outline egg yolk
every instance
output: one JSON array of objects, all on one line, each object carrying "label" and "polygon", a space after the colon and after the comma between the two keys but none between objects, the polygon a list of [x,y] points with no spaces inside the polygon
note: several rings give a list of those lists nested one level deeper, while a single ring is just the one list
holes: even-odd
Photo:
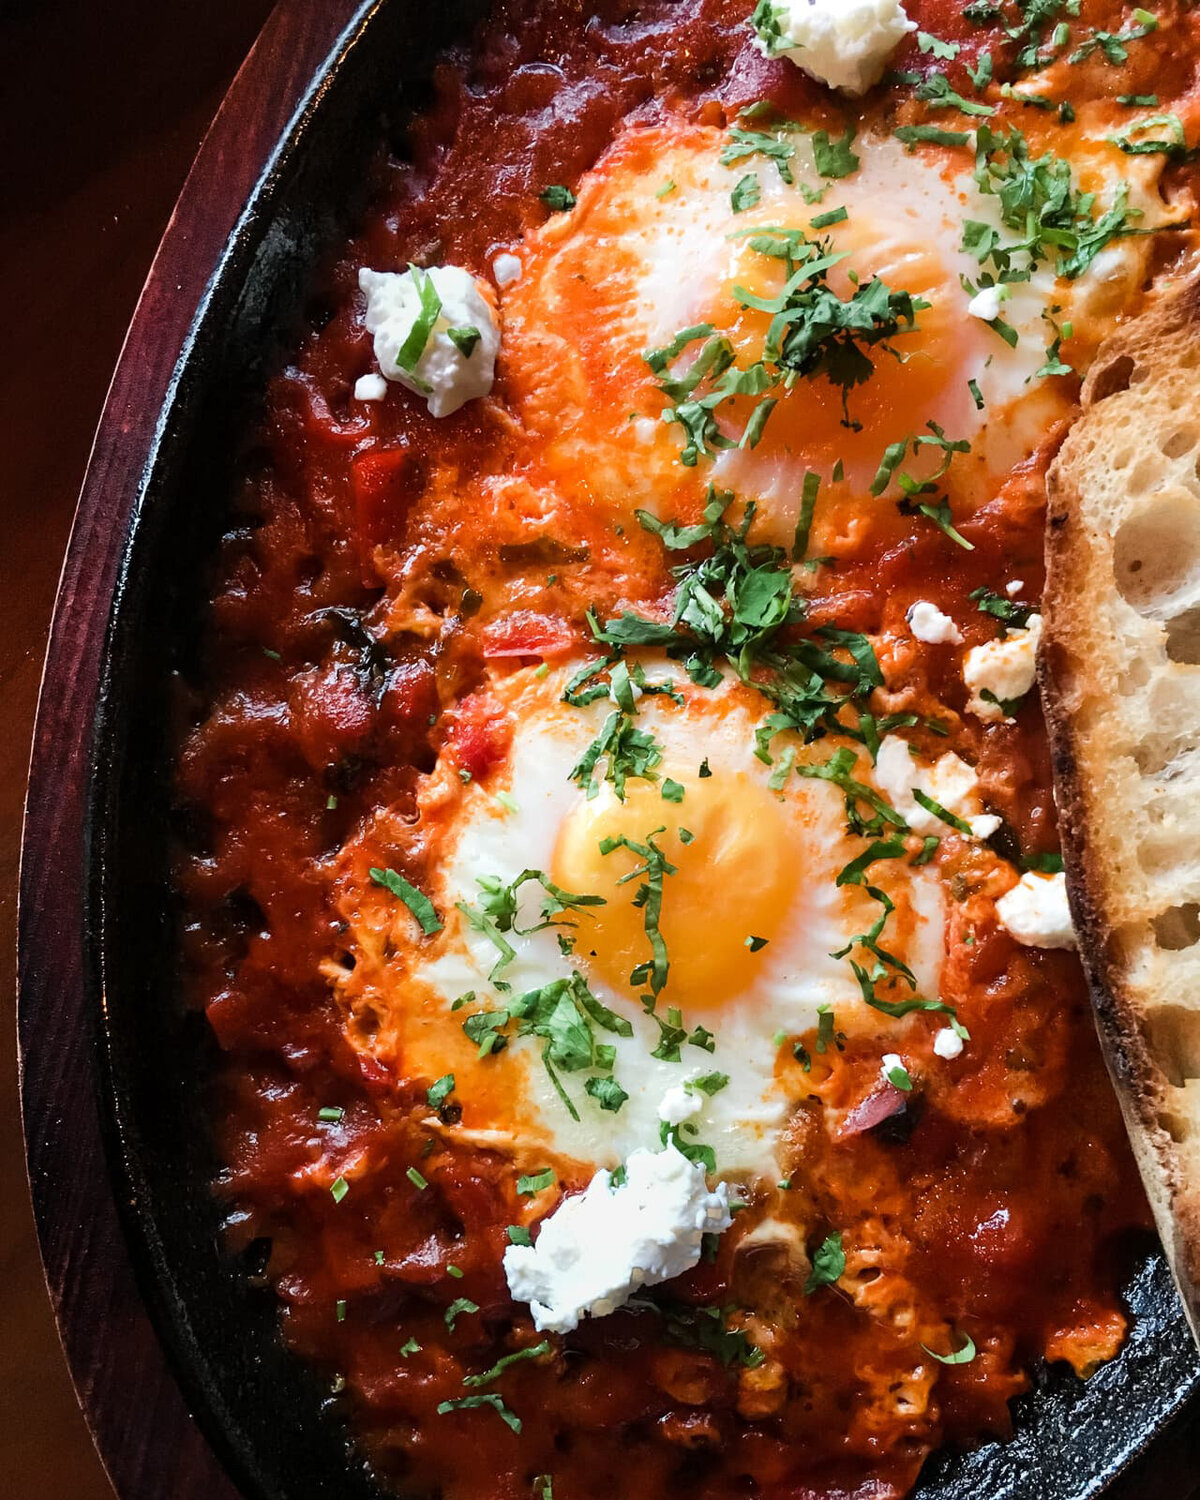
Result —
[{"label": "egg yolk", "polygon": [[[918,243],[911,224],[890,221],[885,203],[883,214],[860,209],[829,235],[834,252],[849,256],[829,272],[828,285],[841,299],[850,300],[859,288],[877,277],[893,291],[911,293],[915,306],[913,324],[901,320],[897,334],[865,351],[874,370],[867,380],[845,391],[829,378],[806,379],[781,392],[757,447],[737,455],[743,483],[783,460],[802,461],[827,475],[840,460],[851,483],[860,489],[871,481],[887,445],[924,429],[930,417],[948,416],[948,387],[967,389],[963,357],[978,335],[961,317],[965,297],[933,244]],[[771,316],[737,306],[733,284],[767,300],[778,295],[784,274],[778,261],[748,253],[710,316],[713,323],[728,331],[743,367],[761,355]],[[756,401],[737,397],[725,406],[735,431],[746,425]]]},{"label": "egg yolk", "polygon": [[782,930],[798,881],[798,860],[788,820],[781,818],[776,797],[744,773],[719,773],[709,777],[674,775],[685,791],[680,803],[664,800],[660,783],[629,781],[623,803],[606,782],[592,800],[581,799],[563,823],[553,856],[553,881],[570,891],[602,896],[606,904],[581,911],[576,952],[581,965],[623,993],[645,993],[649,983],[631,985],[630,974],[652,956],[641,889],[647,877],[636,873],[646,860],[626,845],[610,846],[614,839],[645,846],[649,834],[674,870],[663,875],[658,929],[665,941],[669,970],[663,998],[689,1010],[723,1006],[750,987],[757,961],[748,939],[775,939]]}]

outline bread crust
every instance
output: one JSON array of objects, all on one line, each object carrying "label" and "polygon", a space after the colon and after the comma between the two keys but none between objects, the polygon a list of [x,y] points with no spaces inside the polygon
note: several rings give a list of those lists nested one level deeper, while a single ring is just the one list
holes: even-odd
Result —
[{"label": "bread crust", "polygon": [[1152,1208],[1193,1334],[1200,1344],[1200,944],[1200,623],[1200,276],[1179,283],[1102,345],[1081,392],[1081,412],[1048,473],[1047,578],[1039,675],[1050,736],[1069,895],[1101,1042]]}]

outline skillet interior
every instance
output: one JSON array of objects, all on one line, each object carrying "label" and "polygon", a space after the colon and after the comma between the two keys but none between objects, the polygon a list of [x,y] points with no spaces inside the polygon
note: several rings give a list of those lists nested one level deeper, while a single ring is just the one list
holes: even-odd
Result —
[{"label": "skillet interior", "polygon": [[[222,528],[233,455],[265,374],[299,322],[313,313],[303,294],[320,257],[364,206],[348,192],[381,136],[399,148],[403,118],[425,101],[430,62],[436,49],[468,34],[482,0],[418,7],[400,0],[366,4],[265,172],[200,309],[142,483],[111,618],[95,743],[85,899],[91,981],[98,1001],[100,1076],[110,1158],[139,1277],[188,1398],[206,1431],[249,1495],[271,1500],[332,1496],[363,1500],[383,1494],[359,1461],[347,1458],[347,1434],[325,1390],[279,1342],[273,1293],[254,1285],[254,1265],[232,1260],[218,1248],[219,1215],[208,1186],[218,1167],[207,1137],[203,1083],[217,1052],[203,1017],[184,1012],[176,976],[177,921],[168,886],[172,677],[192,675],[206,566]],[[1082,1500],[1098,1494],[1200,1386],[1200,1366],[1159,1251],[1141,1258],[1127,1288],[1135,1325],[1122,1355],[1085,1385],[1055,1369],[1017,1404],[1017,1436],[1011,1444],[931,1459],[916,1493],[920,1500]]]}]

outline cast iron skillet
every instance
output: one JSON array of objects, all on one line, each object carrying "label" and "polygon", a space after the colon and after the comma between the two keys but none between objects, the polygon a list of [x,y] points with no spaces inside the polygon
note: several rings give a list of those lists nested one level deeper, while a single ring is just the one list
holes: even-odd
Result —
[{"label": "cast iron skillet", "polygon": [[[325,1390],[278,1342],[274,1297],[254,1284],[255,1265],[233,1261],[218,1248],[218,1210],[208,1187],[218,1167],[208,1143],[202,1086],[216,1052],[202,1017],[183,1012],[175,980],[175,925],[167,868],[172,815],[168,785],[170,680],[191,669],[207,559],[220,531],[232,455],[268,368],[306,315],[305,287],[321,251],[335,244],[362,205],[349,191],[381,135],[400,146],[403,118],[424,102],[431,59],[439,46],[468,34],[483,0],[446,0],[435,6],[384,0],[362,10],[258,184],[198,312],[163,411],[125,542],[106,643],[89,794],[85,917],[88,975],[99,1018],[97,1059],[109,1156],[139,1279],[184,1390],[201,1424],[246,1493],[258,1500],[368,1500],[382,1493],[361,1462],[348,1453],[346,1431]],[[930,1460],[917,1494],[925,1500],[1079,1500],[1098,1495],[1200,1387],[1200,1367],[1161,1256],[1148,1247],[1134,1266],[1127,1294],[1135,1322],[1124,1352],[1085,1385],[1054,1369],[1017,1405],[1017,1436],[1012,1443]]]}]

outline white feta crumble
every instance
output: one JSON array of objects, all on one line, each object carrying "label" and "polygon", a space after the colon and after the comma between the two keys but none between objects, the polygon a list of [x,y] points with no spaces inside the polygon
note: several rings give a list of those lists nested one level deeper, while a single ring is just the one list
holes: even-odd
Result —
[{"label": "white feta crumble", "polygon": [[897,1070],[907,1077],[907,1071],[902,1058],[899,1054],[887,1053],[882,1056],[880,1067],[880,1073],[885,1081],[891,1081],[890,1075]]},{"label": "white feta crumble", "polygon": [[1030,614],[1026,627],[1009,630],[1002,638],[971,649],[967,652],[963,665],[963,680],[971,694],[966,708],[985,721],[999,721],[1009,716],[1002,705],[1019,700],[1033,687],[1036,677],[1036,661],[1042,633],[1042,616]]},{"label": "white feta crumble", "polygon": [[582,1194],[567,1198],[542,1225],[535,1246],[509,1246],[504,1255],[504,1268],[512,1297],[529,1304],[538,1331],[570,1332],[585,1316],[605,1316],[624,1303],[640,1286],[659,1284],[684,1273],[699,1262],[703,1234],[723,1232],[731,1223],[726,1184],[708,1190],[703,1165],[689,1161],[673,1144],[661,1151],[635,1150],[626,1161],[624,1183],[613,1189],[609,1171],[600,1169]]},{"label": "white feta crumble", "polygon": [[354,399],[362,401],[381,401],[385,398],[387,390],[387,382],[383,375],[377,372],[370,372],[358,378],[354,387]]},{"label": "white feta crumble", "polygon": [[1010,597],[1014,597],[1021,592],[1024,585],[1023,580],[1017,579],[1009,582],[1005,587],[1006,594]]},{"label": "white feta crumble", "polygon": [[1002,300],[1001,289],[998,285],[981,288],[968,302],[967,311],[969,315],[989,323],[995,321],[1000,314]]},{"label": "white feta crumble", "polygon": [[679,1084],[666,1091],[658,1107],[658,1118],[670,1126],[677,1126],[695,1117],[703,1108],[703,1101],[694,1090],[689,1090],[685,1084]]},{"label": "white feta crumble", "polygon": [[502,288],[515,282],[520,279],[523,269],[522,261],[516,256],[507,252],[501,252],[495,256],[492,262],[492,270],[497,286]]},{"label": "white feta crumble", "polygon": [[985,840],[1000,826],[1000,817],[982,812],[977,779],[972,768],[951,751],[943,755],[931,766],[918,765],[905,740],[895,735],[887,735],[882,739],[875,767],[876,782],[892,807],[903,817],[913,831],[922,835],[945,835],[949,830],[944,821],[917,802],[912,792],[918,790],[945,809],[968,822],[975,837]]},{"label": "white feta crumble", "polygon": [[1067,897],[1064,873],[1046,874],[1030,871],[1022,875],[1017,885],[996,901],[997,914],[1003,926],[1023,945],[1067,950],[1077,945]]},{"label": "white feta crumble", "polygon": [[935,644],[948,643],[961,643],[962,636],[951,618],[929,601],[918,601],[909,608],[906,618],[913,636],[922,642]]},{"label": "white feta crumble", "polygon": [[947,1060],[952,1060],[960,1056],[964,1049],[964,1043],[962,1037],[951,1027],[946,1027],[938,1030],[933,1040],[933,1050],[938,1057]]},{"label": "white feta crumble", "polygon": [[[374,338],[374,351],[382,375],[425,397],[430,414],[436,418],[447,416],[472,399],[486,395],[492,387],[500,334],[496,318],[474,277],[458,266],[444,266],[416,272],[392,273],[360,268],[358,284],[367,297],[365,325]],[[402,367],[397,360],[422,316],[422,288],[427,287],[435,294],[441,305],[421,349],[406,352],[412,368]]]},{"label": "white feta crumble", "polygon": [[916,29],[899,0],[760,0],[752,20],[758,48],[769,58],[783,56],[815,78],[850,95],[861,95],[881,78],[891,53],[906,34]]}]

